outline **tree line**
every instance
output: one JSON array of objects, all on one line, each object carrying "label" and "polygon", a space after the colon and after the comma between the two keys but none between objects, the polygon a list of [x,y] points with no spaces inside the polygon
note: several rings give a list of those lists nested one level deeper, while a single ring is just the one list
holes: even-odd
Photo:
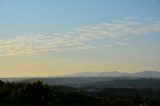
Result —
[{"label": "tree line", "polygon": [[58,87],[45,84],[41,81],[24,81],[19,83],[7,82],[0,81],[0,106],[160,106],[159,100],[159,96],[155,97],[150,96],[145,97],[141,96],[124,96],[126,95],[116,96],[117,95],[112,96],[102,95],[104,96],[96,95],[90,95],[89,93],[81,91],[70,91],[64,92],[59,89],[58,88]]}]

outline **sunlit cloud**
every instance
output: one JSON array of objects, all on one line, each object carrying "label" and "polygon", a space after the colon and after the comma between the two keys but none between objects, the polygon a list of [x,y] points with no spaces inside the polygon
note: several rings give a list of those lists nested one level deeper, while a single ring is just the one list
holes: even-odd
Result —
[{"label": "sunlit cloud", "polygon": [[[143,20],[140,19],[135,17],[130,17],[123,19],[119,20],[115,20],[108,22],[104,22],[100,24],[96,25],[86,26],[81,27],[69,32],[64,33],[44,34],[33,35],[19,36],[13,38],[7,39],[0,39],[0,55],[29,55],[44,54],[62,52],[70,51],[85,50],[101,48],[98,46],[89,42],[95,41],[97,44],[102,40],[106,39],[106,44],[104,41],[104,45],[107,47],[114,47],[114,45],[125,46],[129,45],[129,36],[142,35],[155,32],[160,32],[160,20],[156,19],[148,20],[147,19]],[[109,43],[108,45],[107,40],[112,39],[113,41]],[[118,38],[122,38],[122,41],[115,41]]]}]

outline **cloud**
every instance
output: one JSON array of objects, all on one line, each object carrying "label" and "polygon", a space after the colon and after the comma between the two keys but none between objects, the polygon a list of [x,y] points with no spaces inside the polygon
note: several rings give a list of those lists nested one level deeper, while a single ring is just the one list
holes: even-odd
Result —
[{"label": "cloud", "polygon": [[[119,20],[115,20],[108,22],[104,22],[100,24],[96,25],[88,26],[84,26],[69,32],[64,33],[44,34],[33,35],[19,36],[13,38],[7,39],[0,39],[0,55],[29,55],[44,54],[62,52],[80,50],[92,49],[96,49],[100,47],[98,45],[101,41],[105,42],[102,44],[108,47],[114,47],[114,45],[117,45],[124,46],[128,45],[129,37],[128,39],[129,36],[142,35],[155,32],[160,32],[160,20],[156,19],[144,19],[142,20],[136,17],[129,17]],[[115,40],[122,38],[123,41],[117,41]],[[109,40],[112,39],[112,42],[108,43],[107,40]],[[96,41],[96,44],[93,44],[94,41]],[[106,42],[103,41],[106,39]]]},{"label": "cloud", "polygon": [[121,46],[125,46],[130,45],[128,43],[124,42],[116,42],[114,43]]},{"label": "cloud", "polygon": [[154,20],[146,22],[144,21],[132,18],[124,18],[126,19],[118,20],[113,20],[112,22],[108,22],[100,24],[96,26],[86,26],[78,29],[79,32],[84,33],[85,38],[87,36],[91,38],[100,39],[106,37],[116,37],[129,35],[133,34],[135,35],[140,34],[153,32],[160,31],[160,21],[156,20],[155,22]]}]

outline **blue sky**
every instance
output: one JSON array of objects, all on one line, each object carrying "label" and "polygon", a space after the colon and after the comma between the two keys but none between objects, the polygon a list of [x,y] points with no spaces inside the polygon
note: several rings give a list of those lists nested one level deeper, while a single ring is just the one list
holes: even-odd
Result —
[{"label": "blue sky", "polygon": [[91,72],[104,71],[111,71],[134,72],[146,70],[156,70],[160,71],[160,60],[159,56],[160,52],[160,0],[0,0],[0,64],[0,74],[2,77],[13,76],[37,76],[62,75],[66,74],[93,71]]},{"label": "blue sky", "polygon": [[27,1],[21,0],[1,0],[0,3],[0,19],[1,27],[0,25],[1,33],[1,37],[8,36],[15,36],[18,34],[30,34],[49,33],[62,32],[72,30],[80,26],[96,24],[110,20],[123,18],[128,16],[132,17],[139,17],[143,18],[150,17],[160,17],[159,10],[160,12],[160,2],[157,0],[151,0],[153,1],[147,0],[122,0],[124,1],[118,0],[91,0],[93,1],[87,0],[67,0],[69,1],[61,0],[33,0],[25,0]]}]

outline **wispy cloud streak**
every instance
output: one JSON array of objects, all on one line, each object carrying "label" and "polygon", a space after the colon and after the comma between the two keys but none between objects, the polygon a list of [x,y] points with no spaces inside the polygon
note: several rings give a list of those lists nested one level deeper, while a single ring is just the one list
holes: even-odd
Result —
[{"label": "wispy cloud streak", "polygon": [[[100,23],[102,24],[89,26],[84,26],[72,31],[72,32],[61,33],[57,34],[57,33],[50,35],[45,34],[25,36],[18,36],[13,38],[7,39],[1,39],[0,42],[0,55],[29,55],[44,54],[60,52],[71,51],[77,50],[94,49],[99,48],[99,47],[89,43],[90,42],[94,41],[101,42],[101,40],[108,39],[112,39],[123,38],[127,39],[127,37],[137,35],[144,35],[150,33],[156,32],[160,32],[160,20],[156,19],[148,20],[143,20],[136,18],[135,18],[129,17],[131,18],[127,18],[119,20],[114,20],[110,22]],[[125,40],[125,42],[117,41],[111,43],[118,45],[123,46],[129,45],[128,44],[128,40]],[[112,44],[107,44],[110,45]],[[112,47],[114,46],[109,46]]]}]

